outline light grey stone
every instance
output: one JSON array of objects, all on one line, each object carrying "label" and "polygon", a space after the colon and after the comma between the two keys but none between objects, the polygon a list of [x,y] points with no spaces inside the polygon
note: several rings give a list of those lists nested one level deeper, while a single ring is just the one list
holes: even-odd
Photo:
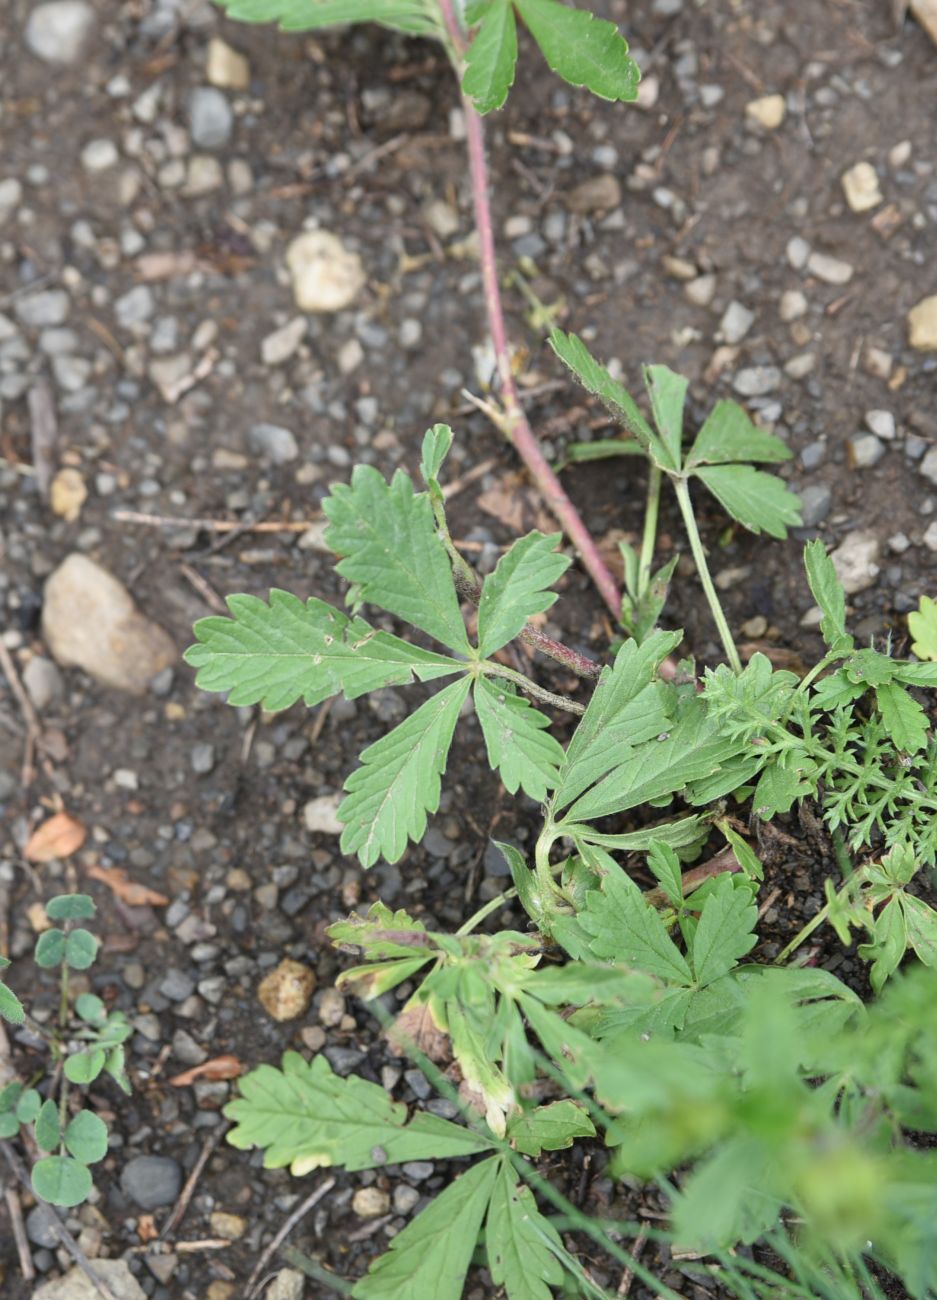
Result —
[{"label": "light grey stone", "polygon": [[234,122],[233,113],[226,97],[221,91],[213,87],[198,87],[190,94],[188,108],[190,133],[194,144],[201,149],[217,149],[226,144],[230,138]]},{"label": "light grey stone", "polygon": [[741,395],[750,397],[765,395],[776,390],[781,385],[781,371],[776,367],[763,365],[745,368],[737,372],[733,380],[733,389]]},{"label": "light grey stone", "polygon": [[257,456],[274,464],[284,464],[296,459],[299,453],[298,445],[292,432],[284,427],[265,423],[261,423],[251,427],[248,434],[248,439],[251,449]]},{"label": "light grey stone", "polygon": [[39,329],[63,324],[69,313],[70,303],[68,294],[62,289],[48,289],[29,294],[17,299],[14,304],[15,313],[19,321],[28,328]]},{"label": "light grey stone", "polygon": [[26,25],[25,34],[26,45],[32,53],[45,62],[61,64],[73,64],[80,58],[95,21],[94,9],[84,0],[53,0],[33,7]]},{"label": "light grey stone", "polygon": [[802,526],[809,528],[815,527],[827,517],[832,503],[832,493],[830,487],[825,484],[812,484],[798,491],[801,505]]},{"label": "light grey stone", "polygon": [[182,1184],[182,1171],[176,1160],[163,1156],[140,1155],[130,1160],[121,1170],[120,1183],[123,1193],[140,1208],[146,1210],[154,1209],[174,1203],[180,1193]]},{"label": "light grey stone", "polygon": [[831,557],[838,577],[847,594],[856,594],[874,585],[880,572],[879,560],[881,544],[877,536],[869,530],[857,529],[846,535],[840,545],[832,552]]}]

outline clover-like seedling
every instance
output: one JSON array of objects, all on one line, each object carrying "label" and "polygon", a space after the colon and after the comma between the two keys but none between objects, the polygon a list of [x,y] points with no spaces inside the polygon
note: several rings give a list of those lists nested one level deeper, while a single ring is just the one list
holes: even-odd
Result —
[{"label": "clover-like seedling", "polygon": [[[48,1046],[53,1067],[61,1067],[58,1096],[44,1095],[42,1088],[11,1081],[0,1093],[0,1138],[13,1139],[26,1127],[41,1155],[32,1166],[31,1179],[34,1192],[41,1200],[63,1207],[75,1206],[87,1199],[93,1185],[89,1167],[103,1159],[109,1146],[106,1123],[92,1110],[72,1107],[70,1085],[89,1085],[103,1072],[109,1074],[123,1091],[129,1092],[123,1044],[133,1031],[122,1011],[109,1011],[98,996],[84,992],[75,999],[76,1024],[69,1015],[69,972],[89,970],[96,957],[99,942],[89,930],[74,923],[92,919],[96,911],[92,898],[81,894],[66,894],[51,898],[45,906],[48,919],[60,923],[39,934],[33,958],[41,969],[58,969],[61,994],[57,1027],[51,1030],[31,1018],[19,998],[6,985],[0,984],[0,1016],[16,1026],[26,1023]],[[4,958],[0,968],[10,965]]]}]

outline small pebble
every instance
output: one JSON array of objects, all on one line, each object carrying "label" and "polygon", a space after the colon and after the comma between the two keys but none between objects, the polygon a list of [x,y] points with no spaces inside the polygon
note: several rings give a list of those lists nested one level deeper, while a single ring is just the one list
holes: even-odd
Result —
[{"label": "small pebble", "polygon": [[851,436],[847,443],[847,451],[850,467],[854,469],[861,469],[873,467],[880,461],[885,451],[885,446],[879,438],[873,433],[859,433]]},{"label": "small pebble", "polygon": [[232,111],[225,95],[217,87],[197,87],[190,95],[188,104],[189,126],[193,143],[200,149],[218,149],[227,143],[231,135],[234,121]]},{"label": "small pebble", "polygon": [[364,1219],[381,1217],[389,1212],[391,1204],[389,1195],[375,1186],[357,1189],[352,1199],[352,1208],[355,1214]]},{"label": "small pebble", "polygon": [[825,253],[814,251],[809,256],[807,260],[807,269],[815,276],[826,283],[839,286],[848,283],[854,274],[854,267],[848,262]]},{"label": "small pebble", "polygon": [[800,499],[802,524],[806,528],[813,528],[820,524],[828,515],[832,502],[832,493],[830,487],[825,484],[811,484],[799,490],[798,495]]},{"label": "small pebble", "polygon": [[733,380],[733,389],[741,395],[749,397],[765,395],[776,390],[781,384],[781,371],[775,366],[755,366],[742,369],[737,372]]},{"label": "small pebble", "polygon": [[867,411],[864,417],[867,428],[873,433],[883,440],[890,441],[896,437],[896,422],[892,411],[876,409]]},{"label": "small pebble", "polygon": [[733,300],[726,309],[720,322],[717,339],[731,345],[739,344],[749,331],[755,318],[753,312],[737,301]]},{"label": "small pebble", "polygon": [[883,201],[877,174],[873,166],[868,161],[861,161],[852,166],[842,175],[841,182],[847,202],[853,212],[862,213],[878,206]]},{"label": "small pebble", "polygon": [[178,1163],[168,1156],[141,1155],[133,1158],[123,1165],[120,1175],[120,1186],[125,1195],[141,1209],[150,1210],[173,1204],[178,1198],[182,1184],[182,1171]]},{"label": "small pebble", "polygon": [[786,103],[784,97],[780,94],[771,94],[751,101],[745,107],[746,116],[766,130],[775,130],[782,124],[786,115]]}]

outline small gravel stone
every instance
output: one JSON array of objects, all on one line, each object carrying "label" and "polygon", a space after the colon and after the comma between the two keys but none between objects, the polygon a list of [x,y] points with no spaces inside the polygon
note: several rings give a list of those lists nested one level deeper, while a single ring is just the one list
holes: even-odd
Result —
[{"label": "small gravel stone", "polygon": [[754,314],[742,304],[733,300],[726,309],[722,317],[717,335],[718,339],[730,345],[734,345],[740,343],[750,329],[755,319]]},{"label": "small gravel stone", "polygon": [[814,251],[809,256],[807,260],[807,269],[815,276],[826,283],[834,285],[844,285],[850,281],[854,273],[854,267],[848,262],[825,253]]},{"label": "small gravel stone", "polygon": [[45,62],[65,64],[75,63],[80,58],[95,21],[94,9],[84,0],[54,0],[32,8],[26,27],[25,34],[26,44],[32,53]]},{"label": "small gravel stone", "polygon": [[34,656],[26,665],[21,674],[23,684],[35,708],[41,713],[52,702],[61,698],[64,688],[62,676],[55,664],[50,660],[42,656]]},{"label": "small gravel stone", "polygon": [[787,241],[786,254],[788,262],[793,269],[801,270],[805,267],[811,252],[810,245],[802,237],[796,236]]},{"label": "small gravel stone", "polygon": [[873,433],[860,433],[851,436],[848,441],[847,448],[850,466],[854,469],[861,469],[873,467],[880,461],[885,452],[885,446],[879,438]]},{"label": "small gravel stone", "polygon": [[396,1184],[393,1195],[393,1204],[394,1212],[403,1216],[409,1215],[419,1202],[421,1194],[418,1190],[406,1184]]},{"label": "small gravel stone", "polygon": [[209,43],[206,64],[206,78],[212,86],[226,89],[247,90],[250,83],[250,67],[247,59],[218,37],[213,37]]},{"label": "small gravel stone", "polygon": [[248,433],[248,442],[255,455],[276,465],[287,463],[296,459],[299,454],[299,448],[295,437],[291,431],[281,426],[265,423],[252,425]]},{"label": "small gravel stone", "polygon": [[283,364],[296,353],[307,331],[307,320],[303,317],[297,317],[264,338],[261,343],[261,356],[264,364],[271,367]]},{"label": "small gravel stone", "polygon": [[146,285],[137,285],[117,299],[114,304],[114,310],[117,321],[124,329],[133,329],[152,318],[156,305],[152,290]]},{"label": "small gravel stone", "polygon": [[292,1269],[282,1269],[277,1273],[264,1292],[264,1300],[302,1300],[304,1292],[305,1281],[304,1276],[300,1271]]},{"label": "small gravel stone", "polygon": [[820,524],[828,515],[832,501],[832,493],[830,487],[825,484],[811,484],[800,490],[798,494],[801,502],[802,525],[807,528],[813,528]]},{"label": "small gravel stone", "polygon": [[159,985],[159,990],[163,996],[173,1002],[182,1002],[192,994],[195,988],[195,981],[189,976],[177,968],[169,968]]},{"label": "small gravel stone", "polygon": [[335,987],[329,987],[323,991],[318,1008],[318,1015],[320,1022],[328,1027],[334,1027],[340,1024],[346,1012],[346,1002],[344,997]]},{"label": "small gravel stone", "polygon": [[[933,484],[937,485],[937,446],[931,446],[924,456],[920,464],[919,471],[922,476]],[[910,455],[910,448],[912,440],[909,438],[906,444],[906,452]],[[917,440],[916,441],[923,442],[923,440]]]},{"label": "small gravel stone", "polygon": [[407,1178],[414,1182],[423,1182],[433,1175],[435,1167],[432,1161],[415,1161],[413,1162],[407,1162],[402,1165],[403,1172]]},{"label": "small gravel stone", "polygon": [[566,205],[570,211],[582,214],[589,214],[599,211],[609,211],[619,206],[622,197],[619,183],[615,177],[607,173],[589,179],[578,185],[566,198]]},{"label": "small gravel stone", "polygon": [[918,302],[908,315],[909,343],[911,347],[920,350],[933,351],[937,350],[937,295],[932,295]]},{"label": "small gravel stone", "polygon": [[55,1228],[53,1220],[59,1217],[50,1205],[37,1205],[26,1214],[25,1225],[28,1239],[35,1245],[49,1249],[53,1249],[59,1245],[61,1238]]},{"label": "small gravel stone", "polygon": [[842,176],[841,181],[847,203],[853,212],[862,213],[878,206],[883,201],[877,174],[873,166],[868,161],[861,161],[849,168]]},{"label": "small gravel stone", "polygon": [[164,1156],[141,1155],[131,1159],[122,1168],[120,1178],[121,1189],[127,1197],[143,1210],[150,1210],[175,1203],[182,1187],[182,1170],[174,1159]]},{"label": "small gravel stone", "polygon": [[316,984],[315,972],[310,968],[290,959],[284,959],[259,984],[257,994],[262,1006],[275,1021],[284,1021],[296,1018],[308,1009]]},{"label": "small gravel stone", "polygon": [[119,154],[115,143],[107,137],[90,141],[81,151],[81,163],[85,170],[92,174],[102,172],[115,166],[119,160]]},{"label": "small gravel stone", "polygon": [[878,409],[867,411],[864,417],[867,428],[880,438],[886,441],[892,441],[896,436],[896,422],[893,413],[886,410]]},{"label": "small gravel stone", "polygon": [[341,795],[327,795],[310,800],[303,806],[303,819],[306,829],[311,832],[338,835],[344,830],[344,824],[337,819],[337,809],[343,798]]},{"label": "small gravel stone", "polygon": [[787,323],[800,318],[807,312],[808,304],[805,296],[800,290],[789,290],[782,294],[779,305],[779,313],[782,320]]},{"label": "small gravel stone", "polygon": [[357,1189],[352,1199],[352,1210],[361,1218],[367,1219],[380,1217],[388,1213],[391,1204],[390,1195],[374,1186]]},{"label": "small gravel stone", "polygon": [[684,294],[689,301],[696,305],[705,307],[710,305],[715,294],[717,283],[715,274],[704,274],[684,284]]},{"label": "small gravel stone", "polygon": [[215,747],[209,742],[199,742],[193,746],[190,757],[190,762],[193,772],[198,775],[206,775],[213,770],[215,763]]},{"label": "small gravel stone", "polygon": [[928,527],[923,536],[924,545],[932,552],[937,552],[937,521],[933,521]]},{"label": "small gravel stone", "polygon": [[775,130],[782,124],[786,115],[786,104],[783,94],[771,94],[756,99],[746,104],[745,110],[747,118],[756,123],[766,130]]},{"label": "small gravel stone", "polygon": [[49,289],[23,296],[14,302],[14,311],[19,321],[28,328],[39,329],[63,324],[69,313],[70,303],[68,294],[62,289]]},{"label": "small gravel stone", "polygon": [[312,312],[337,312],[350,305],[359,294],[365,283],[365,275],[360,257],[347,249],[337,236],[325,230],[305,232],[292,241],[286,253],[286,263],[291,275],[294,298],[300,310]]},{"label": "small gravel stone", "polygon": [[800,455],[801,462],[804,468],[809,471],[817,468],[826,460],[827,450],[827,443],[820,438],[807,444],[803,449]]},{"label": "small gravel stone", "polygon": [[749,397],[765,395],[775,390],[780,386],[782,377],[779,368],[772,366],[756,366],[743,369],[737,372],[733,380],[733,389],[741,395]]},{"label": "small gravel stone", "polygon": [[878,563],[881,547],[878,537],[869,530],[858,529],[846,535],[838,548],[832,552],[831,557],[838,577],[847,594],[855,594],[873,586],[880,572]]},{"label": "small gravel stone", "polygon": [[227,99],[221,91],[214,87],[198,87],[190,94],[188,108],[190,134],[195,145],[202,149],[219,149],[229,141],[233,127],[233,114]]},{"label": "small gravel stone", "polygon": [[23,192],[21,183],[15,176],[0,181],[0,224],[4,223],[13,213],[20,204]]}]

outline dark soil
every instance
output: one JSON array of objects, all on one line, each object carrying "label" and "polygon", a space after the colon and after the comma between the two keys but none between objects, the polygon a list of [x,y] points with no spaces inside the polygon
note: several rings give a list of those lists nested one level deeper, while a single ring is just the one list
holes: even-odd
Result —
[{"label": "dark soil", "polygon": [[[481,388],[472,353],[485,337],[477,264],[463,250],[472,219],[453,83],[438,49],[371,28],[307,39],[225,24],[207,6],[96,1],[97,25],[83,61],[65,69],[38,61],[24,45],[27,0],[8,0],[0,47],[4,177],[23,184],[0,224],[0,310],[17,328],[0,334],[0,594],[4,642],[20,669],[45,650],[39,623],[44,578],[76,549],[105,564],[182,649],[213,592],[288,590],[342,599],[325,555],[291,535],[147,527],[114,519],[117,509],[186,518],[315,520],[323,494],[358,461],[414,469],[423,428],[442,417],[455,427],[454,476],[491,457],[492,469],[454,502],[455,531],[484,566],[513,531],[474,503],[517,468],[512,452],[462,400],[461,387]],[[701,501],[704,535],[740,638],[812,662],[819,648],[799,559],[801,539],[818,534],[835,546],[860,527],[879,539],[878,573],[851,600],[856,634],[906,644],[905,613],[933,588],[934,545],[923,540],[936,502],[918,464],[936,435],[933,356],[907,347],[906,314],[935,282],[937,50],[911,22],[899,30],[881,0],[639,0],[611,5],[644,69],[646,108],[607,105],[562,87],[527,49],[509,105],[489,126],[502,270],[526,269],[535,292],[638,389],[641,362],[666,362],[689,376],[694,420],[756,367],[778,368],[766,392],[741,398],[792,447],[791,484],[818,489],[815,526],[785,544],[727,529],[717,509]],[[307,832],[302,809],[309,799],[338,792],[360,749],[402,710],[401,694],[268,718],[198,693],[181,663],[143,698],[112,691],[73,669],[41,714],[56,755],[27,787],[21,780],[25,720],[8,683],[0,682],[0,948],[15,957],[11,983],[51,1009],[55,989],[30,990],[31,906],[75,882],[95,896],[104,948],[90,987],[135,1018],[129,1101],[103,1083],[91,1095],[112,1116],[113,1150],[95,1175],[99,1199],[72,1226],[101,1229],[104,1252],[116,1258],[146,1240],[146,1217],[120,1187],[121,1168],[140,1152],[172,1157],[187,1172],[219,1129],[230,1083],[170,1087],[167,1079],[202,1058],[232,1052],[249,1068],[294,1047],[388,1086],[396,1099],[447,1110],[385,1046],[366,1007],[321,1002],[343,963],[323,934],[328,923],[377,897],[445,929],[506,886],[490,834],[522,844],[535,833],[537,807],[508,797],[482,762],[472,721],[461,729],[430,838],[398,864],[363,873],[331,836]],[[228,1247],[176,1254],[172,1267],[131,1256],[146,1293],[161,1297],[238,1297],[261,1250],[322,1173],[296,1181],[221,1143],[209,1157],[175,1240],[212,1239],[211,1213],[240,1215],[244,1234]],[[343,1176],[291,1239],[343,1277],[353,1279],[448,1175],[442,1167]],[[282,256],[306,220],[332,231],[362,257],[368,282],[351,309],[310,317],[303,345],[281,366],[263,363],[260,342],[296,315]],[[512,336],[522,348],[529,416],[553,454],[603,431],[601,413],[572,388],[509,289]],[[830,865],[824,844],[792,826],[796,839],[771,866],[765,937],[784,943],[817,908]],[[630,458],[566,470],[564,480],[594,534],[614,540],[639,528],[645,480]],[[213,149],[191,145],[187,105],[215,33],[250,58],[250,90],[225,92],[236,116],[228,140]],[[57,464],[79,470],[89,495],[73,522],[51,513],[31,472],[29,389],[49,383],[58,416]],[[659,1201],[603,1180],[601,1153],[580,1149],[543,1165],[578,1205],[632,1219],[659,1212]],[[550,620],[557,635],[601,657],[614,630],[584,573],[574,567]],[[256,985],[285,956],[314,967],[319,985],[308,1017],[280,1025],[259,1008]],[[67,863],[27,869],[22,846],[58,800],[90,830],[85,847]],[[701,662],[719,659],[711,618],[682,562],[668,615]],[[70,341],[18,320],[16,305],[36,287],[67,290]],[[135,325],[115,309],[153,252],[193,256],[150,284],[152,307]],[[112,865],[173,900],[168,908],[127,908],[85,870]],[[186,353],[191,370],[210,349],[217,353],[207,373],[172,404],[152,381],[151,363]],[[859,215],[844,202],[841,173],[864,159],[876,167],[884,203]],[[896,428],[872,467],[854,465],[867,411],[885,410]],[[261,421],[290,429],[298,456],[271,464],[247,435]],[[353,1191],[372,1182],[410,1208],[368,1221],[352,1212]],[[798,267],[796,239],[853,267],[840,285]],[[2,1295],[26,1295],[4,1209],[0,1208]],[[745,105],[775,91],[787,97],[786,120],[770,132],[753,126]],[[593,211],[576,187],[606,173],[621,186],[611,209]],[[753,313],[749,330],[730,350],[716,335],[731,301]],[[192,195],[184,182],[193,155],[218,159],[217,184]],[[816,959],[849,980],[865,978],[827,933]],[[81,156],[89,141],[114,141],[116,165],[92,172]],[[666,503],[662,547],[686,547],[675,508]],[[38,1060],[26,1038],[13,1034],[13,1065],[28,1073]],[[694,1286],[664,1257],[663,1280],[689,1296]],[[782,321],[781,295],[802,291],[803,310]],[[616,1289],[621,1274],[592,1256],[596,1279]],[[39,1271],[59,1269],[54,1250],[35,1245]],[[496,1294],[481,1272],[467,1294]],[[546,666],[543,681],[563,687],[563,673]]]}]

